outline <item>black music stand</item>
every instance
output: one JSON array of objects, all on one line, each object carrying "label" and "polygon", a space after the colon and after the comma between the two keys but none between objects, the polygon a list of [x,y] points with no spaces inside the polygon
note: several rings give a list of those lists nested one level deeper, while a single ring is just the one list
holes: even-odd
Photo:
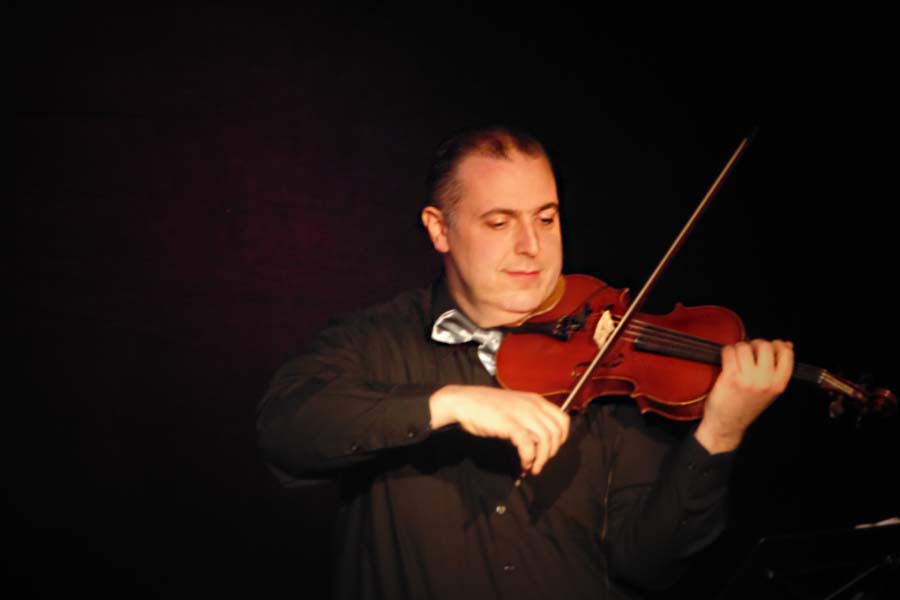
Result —
[{"label": "black music stand", "polygon": [[900,524],[848,529],[819,531],[760,538],[717,600],[900,600]]}]

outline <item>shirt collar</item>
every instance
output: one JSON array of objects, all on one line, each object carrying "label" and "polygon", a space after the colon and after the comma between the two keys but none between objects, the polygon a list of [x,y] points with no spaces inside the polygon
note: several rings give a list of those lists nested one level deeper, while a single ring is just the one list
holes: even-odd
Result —
[{"label": "shirt collar", "polygon": [[462,312],[456,304],[451,295],[447,284],[446,277],[443,273],[432,283],[431,296],[431,303],[428,322],[425,324],[426,328],[426,335],[430,337],[433,326],[438,317],[447,311],[454,308]]}]

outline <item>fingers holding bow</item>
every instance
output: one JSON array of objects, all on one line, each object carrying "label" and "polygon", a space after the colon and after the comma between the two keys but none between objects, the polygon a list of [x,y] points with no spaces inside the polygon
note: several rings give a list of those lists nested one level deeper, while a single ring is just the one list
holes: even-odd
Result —
[{"label": "fingers holding bow", "polygon": [[558,451],[568,436],[570,419],[560,408],[536,393],[514,391],[482,386],[462,385],[448,385],[437,391],[430,399],[431,425],[435,428],[456,423],[469,433],[481,437],[490,437],[508,440],[517,450],[523,470],[536,475],[540,473],[546,464]]}]

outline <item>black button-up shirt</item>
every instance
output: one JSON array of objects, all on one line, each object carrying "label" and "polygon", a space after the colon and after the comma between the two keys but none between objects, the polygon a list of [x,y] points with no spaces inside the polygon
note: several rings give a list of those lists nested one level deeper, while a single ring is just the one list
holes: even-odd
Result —
[{"label": "black button-up shirt", "polygon": [[351,315],[324,330],[303,354],[287,363],[276,374],[259,411],[260,445],[269,464],[287,480],[339,477],[343,501],[337,517],[339,545],[333,589],[337,598],[469,598],[630,598],[635,588],[664,586],[674,580],[687,557],[713,541],[724,528],[724,498],[732,454],[710,456],[693,437],[647,421],[628,400],[596,402],[573,418],[569,438],[539,476],[528,476],[520,487],[514,485],[520,470],[516,451],[507,441],[474,437],[457,428],[430,430],[429,396],[446,384],[497,385],[478,360],[475,344],[447,345],[429,339],[434,319],[454,305],[442,281],[431,289],[407,292],[387,303]]}]

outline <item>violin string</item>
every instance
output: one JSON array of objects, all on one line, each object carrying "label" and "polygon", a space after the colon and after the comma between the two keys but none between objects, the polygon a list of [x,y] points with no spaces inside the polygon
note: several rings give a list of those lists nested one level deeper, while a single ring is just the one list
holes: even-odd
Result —
[{"label": "violin string", "polygon": [[715,364],[719,362],[721,344],[651,324],[644,321],[633,321],[625,333],[634,336],[632,341],[646,344],[654,349],[667,351],[686,358],[692,358]]},{"label": "violin string", "polygon": [[834,376],[827,371],[821,369],[821,378],[822,382],[827,383],[829,387],[841,392],[847,396],[856,397],[863,396],[864,394],[854,386]]},{"label": "violin string", "polygon": [[670,341],[682,347],[690,347],[698,349],[719,351],[721,344],[675,331],[647,324],[637,324],[629,328],[629,332],[636,332],[639,337],[659,342]]},{"label": "violin string", "polygon": [[831,386],[836,386],[839,380],[837,379],[824,369],[802,363],[795,363],[794,373],[794,377],[811,383],[818,384],[827,383]]},{"label": "violin string", "polygon": [[[632,321],[639,326],[630,326],[626,332],[626,340],[635,343],[649,343],[648,345],[658,344],[657,348],[666,348],[674,354],[685,358],[698,359],[714,364],[720,364],[720,352],[723,345],[719,343],[654,325],[644,321]],[[813,383],[823,384],[846,393],[858,391],[853,385],[833,376],[827,371],[819,367],[795,362],[793,377],[802,380]]]},{"label": "violin string", "polygon": [[634,343],[637,350],[672,356],[679,358],[716,365],[720,364],[720,352],[711,350],[707,348],[699,348],[686,344],[675,344],[670,340],[654,340],[644,335],[632,337],[626,336],[624,338]]},{"label": "violin string", "polygon": [[[713,341],[656,325],[648,322],[636,319],[632,320],[630,330],[634,329],[635,324],[640,331],[649,331],[660,334],[665,337],[685,342],[689,341],[698,345],[709,348],[721,348],[721,344]],[[619,320],[615,316],[613,320]]]}]

